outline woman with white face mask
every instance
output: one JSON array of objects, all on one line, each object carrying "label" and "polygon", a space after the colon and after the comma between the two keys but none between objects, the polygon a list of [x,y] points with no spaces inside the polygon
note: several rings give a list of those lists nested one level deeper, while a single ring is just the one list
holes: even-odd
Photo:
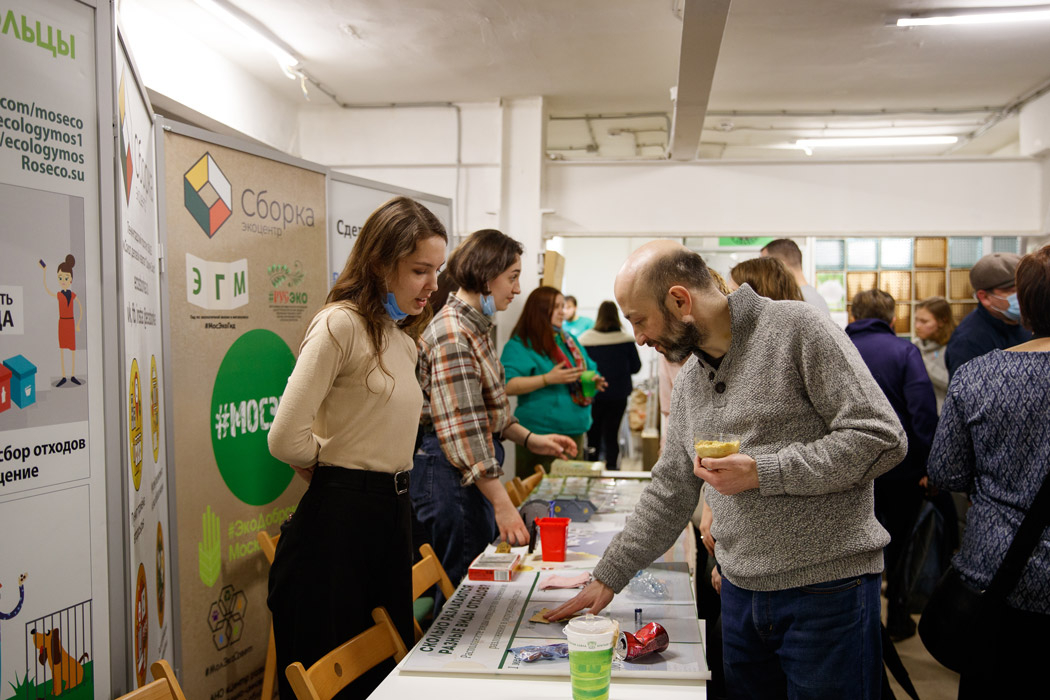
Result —
[{"label": "woman with white face mask", "polygon": [[417,518],[428,532],[436,552],[452,582],[457,583],[466,574],[470,563],[497,534],[512,545],[525,545],[530,538],[522,519],[500,481],[504,452],[501,440],[508,439],[540,455],[576,454],[574,442],[564,435],[531,433],[513,418],[504,385],[504,371],[495,347],[492,331],[496,312],[505,310],[520,291],[522,245],[497,230],[487,229],[472,233],[450,256],[447,272],[459,286],[420,338],[419,380],[426,401],[421,422],[423,440],[415,456],[411,494]]}]

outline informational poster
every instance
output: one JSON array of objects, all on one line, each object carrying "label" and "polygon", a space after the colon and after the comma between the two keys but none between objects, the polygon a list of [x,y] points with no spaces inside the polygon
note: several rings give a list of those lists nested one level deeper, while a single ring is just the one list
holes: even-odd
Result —
[{"label": "informational poster", "polygon": [[[104,439],[102,431],[100,218],[96,27],[96,9],[71,0],[13,0],[0,7],[0,165],[0,469],[0,699],[58,697],[87,700],[109,695],[106,568]],[[108,105],[100,113],[108,120]]]},{"label": "informational poster", "polygon": [[402,195],[414,199],[429,209],[443,224],[449,237],[449,253],[457,242],[453,239],[452,222],[452,200],[346,175],[334,173],[329,176],[328,187],[330,272],[329,287],[333,283],[343,268],[356,239],[369,215],[382,204],[396,196]]},{"label": "informational poster", "polygon": [[[459,587],[403,664],[402,672],[504,674],[521,674],[569,677],[568,658],[555,658],[523,663],[515,653],[526,647],[565,644],[564,622],[549,623],[541,620],[543,611],[556,608],[579,592],[575,589],[543,589],[546,580],[557,577],[571,578],[586,571],[573,568],[557,568],[550,571],[536,570],[536,562],[507,583],[466,581]],[[655,564],[640,574],[649,578],[646,585],[630,586],[618,595],[602,614],[616,620],[621,631],[634,633],[640,626],[636,624],[636,614],[641,614],[644,624],[657,621],[666,631],[671,642],[666,650],[632,661],[615,660],[612,672],[614,677],[685,679],[709,679],[710,675],[696,611],[688,569],[684,563]]]},{"label": "informational poster", "polygon": [[[269,634],[270,615],[265,603],[268,565],[257,544],[259,530],[274,534],[304,493],[305,483],[269,454],[267,437],[307,325],[327,294],[325,179],[323,172],[291,164],[282,157],[184,126],[163,133],[165,267],[172,376],[174,477],[178,530],[178,579],[181,625],[181,680],[187,697],[235,700],[258,695]],[[139,365],[145,402],[148,371]]]},{"label": "informational poster", "polygon": [[172,603],[167,584],[170,561],[165,421],[161,413],[165,397],[161,303],[154,118],[121,35],[114,62],[117,91],[119,186],[119,213],[117,224],[121,255],[121,292],[124,353],[121,400],[123,411],[122,430],[127,507],[130,566],[127,571],[129,637],[133,646],[129,659],[133,678],[130,687],[140,687],[151,679],[147,670],[156,659],[172,659]]}]

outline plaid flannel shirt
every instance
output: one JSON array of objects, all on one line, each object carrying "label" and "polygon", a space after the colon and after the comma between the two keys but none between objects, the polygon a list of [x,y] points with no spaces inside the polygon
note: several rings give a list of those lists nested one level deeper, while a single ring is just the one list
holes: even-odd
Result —
[{"label": "plaid flannel shirt", "polygon": [[461,483],[466,487],[482,477],[500,477],[504,471],[495,456],[493,437],[515,422],[506,393],[504,369],[499,360],[491,334],[492,320],[451,294],[447,303],[426,328],[419,341],[420,355],[417,370],[424,397],[422,423],[431,423],[449,462],[462,472]]}]

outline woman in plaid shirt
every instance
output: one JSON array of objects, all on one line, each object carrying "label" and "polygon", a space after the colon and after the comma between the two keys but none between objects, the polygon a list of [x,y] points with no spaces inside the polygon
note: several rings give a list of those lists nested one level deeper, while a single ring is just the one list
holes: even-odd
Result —
[{"label": "woman in plaid shirt", "polygon": [[508,439],[540,455],[575,456],[577,445],[568,437],[555,434],[543,435],[531,433],[513,418],[505,389],[504,374],[493,338],[495,311],[505,310],[520,291],[522,245],[497,230],[488,229],[474,232],[449,257],[448,272],[460,286],[421,335],[418,373],[425,400],[422,417],[423,441],[415,456],[410,492],[417,518],[428,531],[433,545],[449,577],[455,584],[465,575],[471,561],[494,539],[497,527],[500,538],[514,545],[526,544],[530,538],[521,518],[500,481],[504,452],[501,440]]}]

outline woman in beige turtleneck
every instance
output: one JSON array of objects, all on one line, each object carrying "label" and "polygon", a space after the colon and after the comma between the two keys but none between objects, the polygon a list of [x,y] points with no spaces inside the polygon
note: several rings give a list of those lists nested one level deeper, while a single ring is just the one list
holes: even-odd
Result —
[{"label": "woman in beige turtleneck", "polygon": [[[437,288],[438,269],[444,262],[447,238],[444,227],[428,209],[400,196],[379,207],[366,221],[344,268],[307,332],[269,434],[270,453],[291,465],[310,484],[293,517],[283,525],[269,579],[268,605],[272,610],[278,669],[298,660],[308,667],[330,650],[373,625],[372,608],[385,606],[407,646],[413,646],[411,571],[411,505],[407,490],[415,437],[424,398],[415,377],[417,354],[415,339],[430,319],[429,295]],[[365,698],[381,681],[390,667],[382,665],[351,683],[339,698]],[[281,700],[295,700],[283,671],[278,674]]]}]

